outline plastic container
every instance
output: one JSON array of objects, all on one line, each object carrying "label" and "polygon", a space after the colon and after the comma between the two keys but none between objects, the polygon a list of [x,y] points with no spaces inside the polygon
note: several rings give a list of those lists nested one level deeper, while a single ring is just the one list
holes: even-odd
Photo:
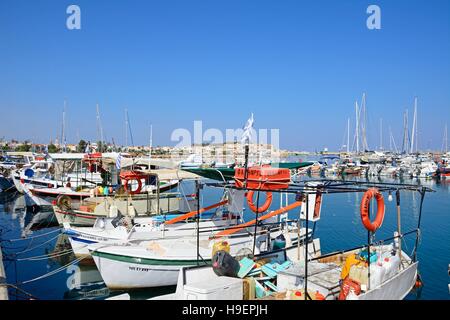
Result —
[{"label": "plastic container", "polygon": [[116,218],[118,214],[118,210],[117,206],[113,205],[111,205],[109,209],[109,218]]},{"label": "plastic container", "polygon": [[382,266],[385,270],[384,280],[387,280],[392,278],[398,272],[400,263],[400,258],[396,255],[392,256],[384,258],[383,263],[382,261]]},{"label": "plastic container", "polygon": [[348,278],[360,284],[367,284],[368,282],[368,271],[366,266],[360,265],[354,265],[352,266],[351,266]]},{"label": "plastic container", "polygon": [[134,207],[131,203],[128,207],[128,215],[132,218],[134,218],[136,216],[136,212]]},{"label": "plastic container", "polygon": [[386,271],[381,264],[377,263],[378,264],[372,264],[370,267],[370,289],[372,289],[382,284],[385,278],[385,273]]},{"label": "plastic container", "polygon": [[[374,288],[378,286],[385,281],[385,276],[386,270],[381,264],[377,263],[378,264],[370,264],[370,289]],[[350,279],[362,285],[367,286],[369,277],[368,271],[368,267],[360,265],[356,266],[355,265],[351,267],[349,274],[349,279]]]},{"label": "plastic container", "polygon": [[215,278],[183,286],[183,298],[187,300],[242,300],[243,296],[243,280],[241,279],[226,277],[215,277]]},{"label": "plastic container", "polygon": [[[269,165],[264,165],[262,166],[257,166],[251,167],[247,169],[247,187],[254,189],[270,189],[268,190],[284,189],[288,188],[291,179],[290,170],[286,168],[276,168]],[[240,188],[244,186],[245,172],[245,168],[235,168],[235,176],[234,174],[235,185]]]},{"label": "plastic container", "polygon": [[358,258],[360,257],[355,254],[352,254],[347,257],[344,265],[341,272],[341,279],[343,280],[349,275],[350,269],[353,265],[364,265],[364,262]]}]

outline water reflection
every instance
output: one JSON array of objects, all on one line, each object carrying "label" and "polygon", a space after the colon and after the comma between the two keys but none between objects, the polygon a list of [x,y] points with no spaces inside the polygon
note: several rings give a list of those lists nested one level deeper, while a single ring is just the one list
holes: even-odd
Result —
[{"label": "water reflection", "polygon": [[[66,235],[60,234],[56,237],[58,231],[54,227],[52,211],[34,211],[27,207],[23,196],[16,194],[0,195],[0,214],[2,237],[10,239],[24,237],[30,238],[55,230],[54,233],[33,241],[18,243],[14,246],[8,243],[7,253],[12,255],[22,250],[36,246],[40,243],[51,240],[49,245],[39,247],[20,257],[49,256],[39,261],[16,261],[7,269],[8,282],[15,283],[36,277],[59,268],[64,268],[61,272],[31,284],[24,288],[40,299],[104,299],[123,292],[119,291],[110,291],[105,285],[96,267],[83,260],[79,263],[71,264],[76,260]],[[420,263],[420,268],[425,284],[422,295],[424,299],[447,298],[448,294],[447,285],[448,281],[447,268],[450,249],[449,220],[446,214],[450,205],[450,180],[398,179],[376,177],[363,179],[368,182],[407,183],[430,187],[438,192],[426,195],[423,220],[423,235],[418,254]],[[361,193],[348,193],[344,195],[330,195],[324,198],[322,210],[322,220],[318,222],[316,230],[324,252],[347,248],[364,243],[367,239],[367,231],[362,227],[360,216]],[[416,192],[402,192],[402,231],[408,231],[416,226],[420,208],[420,194]],[[395,194],[394,201],[385,203],[387,207],[384,227],[377,232],[377,238],[381,239],[391,237],[396,225]],[[154,289],[138,290],[129,292],[132,299],[143,299],[176,291],[174,286]],[[217,198],[217,192],[204,188],[205,202]],[[405,249],[412,250],[414,243],[414,235],[405,240]],[[288,215],[295,219],[298,215],[298,211],[293,211]],[[254,218],[246,209],[245,219]],[[346,177],[346,181],[357,180],[357,177]],[[289,203],[293,201],[293,195],[289,195]],[[274,204],[281,200],[276,198]]]}]

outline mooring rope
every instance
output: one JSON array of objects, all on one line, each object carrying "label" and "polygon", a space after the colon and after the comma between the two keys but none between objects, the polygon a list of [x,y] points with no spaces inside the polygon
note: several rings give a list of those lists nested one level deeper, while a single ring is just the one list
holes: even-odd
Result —
[{"label": "mooring rope", "polygon": [[[38,300],[38,298],[37,298],[31,294],[15,285],[7,283],[0,283],[0,286],[10,287],[19,291],[30,298],[31,299]],[[17,298],[24,298],[18,295],[13,293],[9,293],[11,296],[11,294],[15,296]]]},{"label": "mooring rope", "polygon": [[36,235],[36,236],[22,238],[10,239],[6,239],[0,240],[0,241],[7,242],[15,242],[19,241],[32,240],[36,238],[42,237],[56,232],[61,232],[62,230],[62,228],[57,228],[59,229],[56,229],[46,233]]},{"label": "mooring rope", "polygon": [[45,274],[35,278],[25,281],[21,282],[15,285],[21,285],[33,282],[47,278],[62,271],[66,269],[70,266],[79,262],[86,258],[87,257],[81,257],[77,259],[76,259],[69,263],[63,266]]},{"label": "mooring rope", "polygon": [[14,260],[18,261],[37,261],[60,257],[74,252],[73,251],[72,249],[66,249],[68,250],[64,250],[45,255],[31,257],[16,259]]},{"label": "mooring rope", "polygon": [[48,240],[33,247],[30,247],[26,249],[19,252],[17,252],[10,255],[15,256],[22,254],[32,251],[49,243],[53,241],[59,237],[59,234],[55,236]]}]

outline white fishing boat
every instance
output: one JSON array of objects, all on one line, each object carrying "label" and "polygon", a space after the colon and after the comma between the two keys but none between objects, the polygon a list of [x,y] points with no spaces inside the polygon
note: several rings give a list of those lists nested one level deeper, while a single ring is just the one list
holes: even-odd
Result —
[{"label": "white fishing boat", "polygon": [[[93,245],[88,248],[107,286],[112,289],[141,288],[176,285],[178,274],[181,267],[202,264],[211,264],[211,256],[215,240],[210,240],[207,234],[197,240],[197,236],[178,237],[174,239],[160,239],[148,241],[141,241],[137,244],[117,245]],[[252,252],[254,237],[246,231],[226,240],[230,246],[230,255],[235,256],[242,252]],[[267,233],[260,231],[256,238],[255,251],[258,253],[271,250],[267,245],[283,232],[281,231]],[[287,234],[292,242],[296,243],[298,231],[292,228]],[[303,228],[299,235],[305,236],[305,232]]]},{"label": "white fishing boat", "polygon": [[[90,245],[88,248],[107,286],[114,289],[125,288],[139,288],[175,285],[180,267],[202,264],[211,264],[213,256],[212,251],[216,244],[224,240],[229,244],[229,251],[232,257],[248,251],[257,254],[274,250],[273,244],[275,239],[282,235],[286,239],[286,243],[295,244],[305,239],[307,231],[311,233],[313,229],[301,227],[296,223],[282,222],[281,216],[296,208],[300,208],[300,212],[307,210],[313,211],[316,219],[320,219],[321,203],[321,197],[311,193],[306,202],[300,199],[264,214],[253,220],[230,227],[224,230],[201,232],[198,226],[196,235],[181,237],[167,238],[116,245]],[[263,185],[267,184],[276,188],[284,186],[286,181],[290,180],[290,169],[282,169],[263,166],[250,168],[248,180],[249,187],[257,185],[264,180]],[[261,207],[255,208],[252,198],[253,192],[249,192],[246,197],[250,208],[255,212],[263,213],[270,207],[271,197],[267,195],[266,202]],[[235,186],[241,186],[244,172],[242,168],[236,168],[235,179]],[[235,191],[240,193],[244,192],[238,187]],[[273,222],[277,216],[281,218],[277,222]],[[195,211],[188,215],[196,215]],[[242,212],[243,206],[237,211]],[[271,221],[266,224],[262,221]]]},{"label": "white fishing boat", "polygon": [[[77,227],[73,226],[68,223],[64,223],[64,233],[68,235],[74,253],[76,257],[89,257],[90,255],[87,246],[90,244],[123,244],[129,242],[147,240],[153,240],[163,238],[173,238],[179,236],[192,236],[196,234],[197,224],[192,222],[188,218],[181,220],[179,219],[180,214],[158,214],[160,215],[133,217],[124,216],[103,218],[98,218],[93,227]],[[238,216],[232,213],[231,219],[224,219],[223,210],[218,210],[210,214],[207,210],[218,208],[226,204],[224,202],[220,202],[202,209],[201,219],[199,223],[199,227],[202,233],[217,230],[217,228],[224,228],[237,223]],[[196,213],[196,203],[192,203],[191,212],[186,215]],[[180,220],[177,224],[169,222],[174,219]],[[230,211],[226,210],[227,218]]]},{"label": "white fishing boat", "polygon": [[[237,257],[239,267],[235,274],[223,276],[220,268],[216,266],[203,265],[184,267],[180,270],[175,293],[152,298],[152,300],[251,300],[255,299],[262,300],[400,300],[405,298],[412,289],[421,285],[421,281],[418,270],[417,250],[422,210],[420,210],[417,229],[404,232],[400,230],[400,192],[419,192],[422,199],[430,189],[413,185],[385,184],[377,185],[373,183],[349,182],[344,185],[340,182],[334,182],[330,180],[319,186],[320,190],[326,193],[359,192],[367,188],[361,204],[361,220],[368,233],[368,243],[352,249],[335,251],[327,254],[311,251],[315,246],[309,242],[309,235],[300,250],[295,246],[288,246],[274,253],[263,253],[254,257]],[[374,231],[381,227],[385,211],[384,202],[381,192],[396,192],[398,225],[393,237],[381,240],[374,240]],[[404,237],[411,234],[416,234],[415,244],[409,256],[402,248]],[[369,203],[376,197],[378,207],[376,217],[373,222],[368,219]],[[314,192],[310,185],[304,192]],[[298,184],[291,187],[296,190],[300,188]],[[129,299],[126,295],[122,299]]]}]

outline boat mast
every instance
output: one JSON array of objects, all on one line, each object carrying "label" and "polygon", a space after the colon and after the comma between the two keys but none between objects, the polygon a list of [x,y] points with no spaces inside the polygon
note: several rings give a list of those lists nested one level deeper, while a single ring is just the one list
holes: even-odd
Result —
[{"label": "boat mast", "polygon": [[358,154],[360,150],[359,149],[359,110],[358,103],[356,100],[355,104],[356,118],[355,137],[356,135],[356,151]]},{"label": "boat mast", "polygon": [[409,150],[408,149],[409,141],[408,122],[408,110],[407,108],[404,114],[404,125],[403,132],[404,130],[403,138],[402,153],[406,153],[407,154]]},{"label": "boat mast", "polygon": [[350,118],[348,118],[347,125],[347,155],[350,151],[350,145],[349,147],[350,141]]},{"label": "boat mast", "polygon": [[151,168],[151,164],[152,148],[152,124],[150,124],[150,133],[149,150],[149,171]]},{"label": "boat mast", "polygon": [[443,153],[447,153],[448,151],[448,128],[447,124],[445,124],[444,133],[442,148]]},{"label": "boat mast", "polygon": [[134,145],[134,144],[132,132],[130,122],[129,120],[128,109],[125,109],[125,141],[127,149],[128,147],[128,129],[130,133],[131,143],[133,147]]},{"label": "boat mast", "polygon": [[128,121],[127,114],[127,110],[125,107],[125,147],[127,151],[128,148]]},{"label": "boat mast", "polygon": [[413,153],[414,151],[414,145],[416,142],[416,153],[417,151],[417,128],[417,97],[415,97],[414,108],[413,125],[411,133],[411,138],[410,153]]},{"label": "boat mast", "polygon": [[362,134],[362,139],[364,151],[369,150],[368,144],[367,141],[367,127],[366,129],[367,124],[367,120],[366,103],[366,95],[367,94],[363,93],[362,102],[362,107],[361,105],[363,115]]},{"label": "boat mast", "polygon": [[[97,116],[97,140],[100,137],[100,140],[97,141],[100,141],[101,142],[102,148],[103,150],[103,132],[100,115],[99,109],[99,105],[98,102],[96,106]],[[101,153],[101,150],[100,151]]]},{"label": "boat mast", "polygon": [[390,137],[390,149],[392,152],[392,145],[394,145],[395,151],[397,154],[398,152],[398,150],[396,145],[395,140],[392,133],[391,127],[389,127]]},{"label": "boat mast", "polygon": [[65,128],[65,120],[66,104],[66,100],[64,100],[64,104],[62,118],[62,124],[61,137],[60,144],[64,147],[62,148],[63,152],[66,152],[66,145]]},{"label": "boat mast", "polygon": [[380,118],[380,150],[383,150],[383,120],[384,119]]}]

